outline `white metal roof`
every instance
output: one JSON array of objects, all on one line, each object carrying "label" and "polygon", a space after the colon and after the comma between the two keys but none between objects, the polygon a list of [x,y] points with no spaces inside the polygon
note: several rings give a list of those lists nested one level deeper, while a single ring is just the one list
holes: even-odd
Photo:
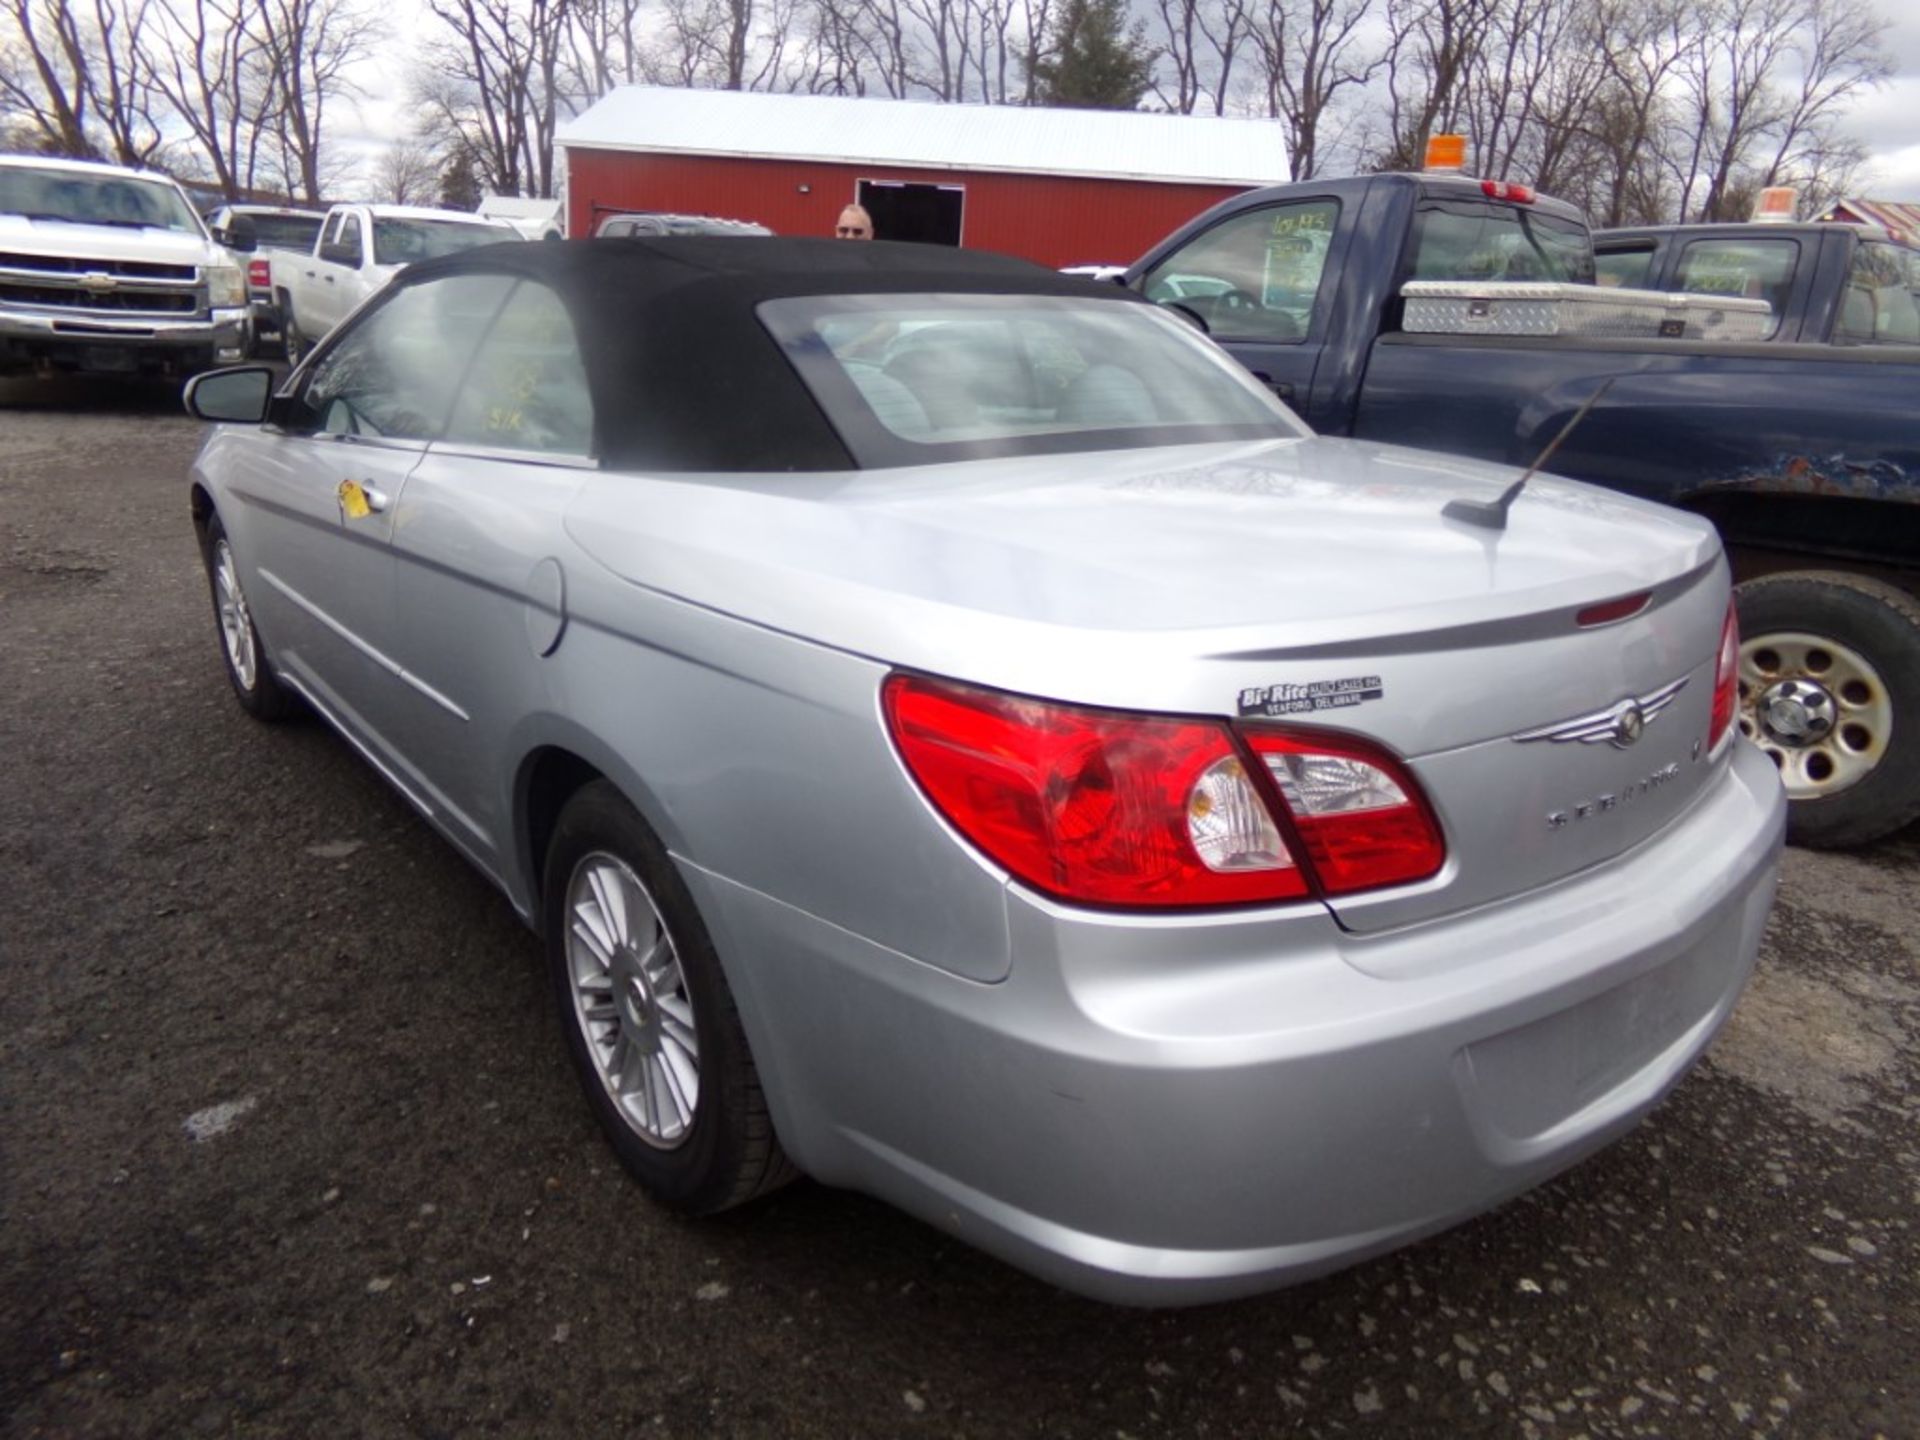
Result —
[{"label": "white metal roof", "polygon": [[1138,112],[958,104],[918,101],[632,86],[617,89],[558,130],[557,142],[568,147],[978,171],[991,171],[1253,186],[1280,183],[1289,179],[1282,128],[1273,120],[1162,115]]}]

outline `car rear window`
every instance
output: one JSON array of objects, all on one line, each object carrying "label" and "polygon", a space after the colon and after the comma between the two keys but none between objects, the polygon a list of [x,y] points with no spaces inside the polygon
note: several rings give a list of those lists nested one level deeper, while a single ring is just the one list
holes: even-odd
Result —
[{"label": "car rear window", "polygon": [[324,221],[324,216],[253,214],[252,218],[258,247],[312,251]]},{"label": "car rear window", "polygon": [[862,468],[874,468],[1006,455],[1057,453],[1225,440],[1293,437],[1309,433],[1278,401],[1184,322],[1146,304],[1055,296],[946,294],[809,297],[764,301],[757,310]]},{"label": "car rear window", "polygon": [[1427,281],[1460,281],[1594,283],[1595,271],[1590,237],[1584,226],[1525,206],[1446,201],[1424,204],[1418,216],[1412,279]]}]

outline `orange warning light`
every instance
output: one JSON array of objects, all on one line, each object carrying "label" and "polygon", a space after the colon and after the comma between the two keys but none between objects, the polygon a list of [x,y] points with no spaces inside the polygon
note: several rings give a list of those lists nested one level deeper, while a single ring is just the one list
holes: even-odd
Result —
[{"label": "orange warning light", "polygon": [[1750,218],[1756,222],[1791,222],[1797,218],[1798,189],[1794,187],[1777,186],[1764,188],[1760,191]]},{"label": "orange warning light", "polygon": [[1466,136],[1456,134],[1438,134],[1429,137],[1426,147],[1424,169],[1430,172],[1459,172],[1464,169],[1466,156]]}]

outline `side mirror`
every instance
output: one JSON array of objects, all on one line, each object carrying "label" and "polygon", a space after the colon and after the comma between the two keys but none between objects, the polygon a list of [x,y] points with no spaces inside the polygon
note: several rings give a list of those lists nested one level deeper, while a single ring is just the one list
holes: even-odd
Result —
[{"label": "side mirror", "polygon": [[242,214],[230,216],[228,226],[222,231],[217,231],[215,237],[227,248],[240,253],[250,253],[257,249],[257,231],[253,217]]},{"label": "side mirror", "polygon": [[205,421],[258,424],[266,419],[275,379],[274,372],[267,366],[240,366],[212,371],[194,377],[187,382],[183,394],[184,406],[190,415]]}]

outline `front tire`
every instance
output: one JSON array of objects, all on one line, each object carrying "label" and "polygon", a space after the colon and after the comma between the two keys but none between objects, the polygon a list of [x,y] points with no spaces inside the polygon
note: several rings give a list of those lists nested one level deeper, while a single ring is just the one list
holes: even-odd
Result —
[{"label": "front tire", "polygon": [[1845,572],[1797,572],[1763,577],[1737,588],[1741,644],[1739,722],[1742,732],[1775,761],[1790,799],[1789,839],[1811,849],[1861,845],[1886,836],[1920,817],[1920,600],[1894,586]]},{"label": "front tire", "polygon": [[740,1205],[785,1183],[796,1175],[778,1144],[731,990],[686,885],[645,822],[612,785],[600,780],[578,790],[561,812],[545,862],[543,930],[550,972],[569,1049],[591,1108],[623,1164],[658,1200],[687,1213],[710,1214]]},{"label": "front tire", "polygon": [[296,709],[296,697],[274,677],[247,603],[233,550],[218,516],[209,519],[205,536],[205,560],[213,605],[228,678],[242,708],[259,721],[274,722],[285,718]]}]

